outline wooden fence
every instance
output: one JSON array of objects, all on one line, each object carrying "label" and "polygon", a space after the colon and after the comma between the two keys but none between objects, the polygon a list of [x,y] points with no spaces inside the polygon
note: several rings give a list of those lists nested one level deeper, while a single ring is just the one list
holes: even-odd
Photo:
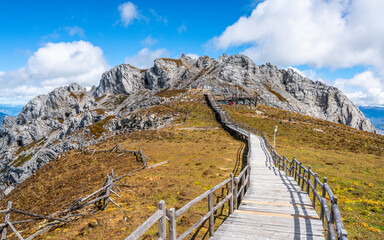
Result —
[{"label": "wooden fence", "polygon": [[[92,153],[93,154],[103,152],[114,152],[130,153],[136,156],[137,160],[143,162],[143,167],[134,170],[122,176],[116,176],[112,168],[111,174],[107,174],[106,179],[100,189],[83,198],[79,198],[72,203],[68,208],[62,211],[48,215],[31,213],[18,209],[12,207],[12,203],[10,200],[7,205],[7,209],[0,210],[0,213],[5,214],[4,223],[0,223],[1,240],[5,240],[7,236],[8,228],[16,235],[19,240],[32,240],[37,236],[46,232],[60,224],[70,222],[78,218],[88,214],[79,213],[79,210],[84,208],[92,204],[95,204],[97,209],[106,210],[110,202],[118,207],[121,207],[110,197],[113,195],[120,197],[117,192],[122,190],[118,187],[127,186],[121,180],[131,174],[147,167],[149,157],[143,153],[140,148],[138,151],[130,151],[122,149],[118,144],[109,150],[102,150],[83,148],[79,149],[83,154]],[[16,228],[16,225],[18,225],[46,219],[48,222],[45,226],[25,239]],[[29,219],[10,222],[10,213],[23,215],[33,218]],[[150,168],[163,163],[159,163],[147,168]]]},{"label": "wooden fence", "polygon": [[[125,239],[132,240],[138,239],[145,234],[145,232],[158,222],[158,233],[159,239],[166,239],[166,224],[168,220],[169,240],[183,239],[195,229],[202,225],[207,220],[209,220],[209,235],[214,236],[214,212],[222,206],[228,201],[230,206],[230,214],[238,207],[250,183],[250,164],[251,145],[249,142],[249,134],[253,133],[262,137],[268,150],[271,154],[275,166],[280,170],[284,170],[286,174],[293,177],[298,183],[300,187],[310,195],[310,190],[312,193],[312,203],[314,208],[316,205],[316,199],[321,208],[320,217],[323,221],[323,225],[327,231],[327,239],[336,240],[348,240],[346,231],[343,227],[342,218],[337,203],[337,198],[333,193],[327,182],[325,177],[322,183],[317,174],[312,171],[310,167],[306,168],[294,158],[290,161],[285,156],[281,157],[269,142],[263,132],[240,123],[234,121],[225,110],[218,105],[216,99],[210,94],[206,94],[207,104],[212,108],[218,121],[222,124],[223,128],[230,132],[238,139],[243,140],[247,139],[248,147],[247,162],[240,174],[235,178],[232,173],[230,177],[191,201],[176,211],[174,207],[167,211],[164,200],[160,200],[158,209],[153,215]],[[186,231],[179,236],[176,236],[176,219],[197,203],[208,197],[208,211],[202,218]],[[215,206],[213,206],[213,192],[230,183],[230,193],[220,202]],[[317,189],[317,185],[321,190],[321,196]],[[326,202],[328,198],[331,202]]]},{"label": "wooden fence", "polygon": [[[279,170],[283,170],[288,175],[294,177],[300,187],[309,194],[312,192],[312,204],[315,209],[316,203],[320,204],[320,217],[323,221],[323,225],[327,231],[327,239],[338,239],[347,240],[347,231],[344,229],[341,214],[337,204],[338,198],[333,193],[327,182],[327,178],[325,176],[322,183],[321,181],[316,173],[312,171],[310,166],[306,168],[298,161],[294,158],[290,161],[285,156],[281,157],[275,150],[268,140],[265,134],[261,131],[250,127],[238,122],[233,121],[236,126],[250,132],[262,137],[268,150],[271,154],[274,164]],[[225,114],[224,119],[230,119],[229,115]],[[211,100],[215,101],[214,97],[210,96]],[[321,195],[319,192],[317,186],[321,189]]]},{"label": "wooden fence", "polygon": [[[225,110],[224,110],[212,100],[208,100],[208,102],[212,108],[217,118],[224,128],[234,135],[234,137],[247,143],[248,151],[245,165],[237,177],[230,173],[230,177],[189,202],[178,210],[173,207],[168,210],[167,209],[163,200],[159,201],[158,210],[132,233],[125,240],[133,240],[138,239],[144,235],[152,226],[158,223],[158,233],[159,239],[166,239],[167,235],[166,223],[168,222],[168,235],[170,240],[180,240],[186,237],[208,220],[209,226],[209,235],[213,236],[215,231],[214,226],[214,215],[217,210],[222,207],[225,203],[229,202],[229,214],[233,213],[234,209],[237,209],[244,197],[244,195],[250,184],[250,171],[251,169],[249,163],[250,155],[249,132],[245,131],[234,125]],[[176,225],[177,219],[185,213],[192,207],[207,198],[207,213],[189,228],[189,229],[177,236]],[[229,183],[229,193],[219,202],[215,205],[213,205],[213,193],[218,190],[228,185]]]},{"label": "wooden fence", "polygon": [[[298,161],[294,157],[292,160],[288,160],[285,155],[282,157],[278,154],[268,140],[263,132],[240,123],[236,124],[241,127],[262,137],[268,150],[271,154],[274,164],[279,170],[283,170],[288,176],[294,177],[300,187],[310,195],[312,194],[312,204],[315,209],[316,203],[320,204],[320,217],[323,221],[323,225],[327,231],[327,239],[336,239],[347,240],[347,231],[344,229],[341,214],[337,204],[338,198],[333,193],[327,182],[327,178],[325,176],[322,183],[321,181],[316,173],[312,171],[309,165],[307,169]],[[322,191],[319,193],[318,189]]]}]

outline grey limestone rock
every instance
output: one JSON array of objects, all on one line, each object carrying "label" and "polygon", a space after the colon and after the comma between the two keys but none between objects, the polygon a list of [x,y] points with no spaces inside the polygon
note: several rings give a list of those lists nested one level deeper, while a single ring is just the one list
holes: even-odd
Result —
[{"label": "grey limestone rock", "polygon": [[[99,85],[88,91],[83,87],[77,84],[57,88],[48,94],[38,96],[27,103],[17,117],[6,116],[0,129],[0,168],[4,169],[0,175],[0,189],[7,193],[48,162],[56,158],[63,152],[83,146],[94,144],[103,139],[121,132],[144,129],[158,129],[169,125],[177,116],[173,114],[163,116],[151,114],[141,114],[140,110],[148,107],[165,103],[172,100],[157,96],[160,91],[175,89],[186,89],[198,86],[208,87],[215,93],[233,93],[239,91],[258,94],[260,101],[267,105],[312,116],[330,121],[344,124],[364,131],[375,132],[374,128],[355,105],[340,90],[320,82],[315,82],[302,76],[291,69],[280,69],[269,63],[259,66],[245,55],[220,56],[217,61],[205,55],[196,60],[184,55],[179,59],[170,59],[162,58],[154,60],[154,66],[145,70],[138,69],[128,64],[119,65],[103,74]],[[104,121],[104,127],[107,131],[97,139],[88,127],[100,121]]]}]

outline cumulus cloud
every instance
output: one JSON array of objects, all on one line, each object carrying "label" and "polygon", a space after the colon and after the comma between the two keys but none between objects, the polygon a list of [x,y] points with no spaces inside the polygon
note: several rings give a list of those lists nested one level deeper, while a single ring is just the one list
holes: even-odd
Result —
[{"label": "cumulus cloud", "polygon": [[164,48],[160,49],[153,50],[153,51],[148,48],[143,48],[136,54],[133,56],[125,58],[125,62],[133,66],[143,69],[149,68],[149,67],[153,66],[153,63],[156,58],[162,58],[169,57],[170,53],[165,49]]},{"label": "cumulus cloud", "polygon": [[[361,91],[349,92],[349,96],[357,103],[362,104],[382,102],[384,98],[381,90],[368,89],[362,85],[356,84],[357,79],[361,80],[363,76],[370,79],[374,83],[383,83],[384,71],[384,29],[379,23],[384,21],[384,15],[382,11],[384,7],[384,1],[380,0],[275,0],[265,0],[257,5],[249,16],[240,17],[237,22],[229,26],[219,35],[210,40],[206,45],[221,50],[239,46],[246,49],[242,53],[247,55],[258,63],[271,62],[282,67],[304,65],[313,66],[317,68],[327,67],[333,69],[348,68],[358,66],[363,66],[373,68],[374,72],[364,72],[349,80],[339,80],[338,84],[344,83],[346,87],[349,83]],[[309,78],[313,73],[308,72]]]},{"label": "cumulus cloud", "polygon": [[384,15],[380,9],[384,9],[384,1],[378,0],[339,0],[335,1],[315,0],[265,0],[256,7],[250,16],[241,18],[232,25],[227,27],[223,33],[209,41],[213,46],[219,49],[225,49],[235,46],[249,46],[243,52],[258,62],[264,62],[269,61],[282,66],[306,64],[313,65],[317,67],[329,67],[334,68],[349,67],[361,64],[377,66],[384,71],[384,47],[382,43],[384,38],[384,29],[377,23],[384,22]]},{"label": "cumulus cloud", "polygon": [[294,67],[289,67],[289,69],[291,69],[298,73],[299,74],[312,80],[317,81],[324,82],[324,81],[315,70],[311,69],[300,70]]},{"label": "cumulus cloud", "polygon": [[48,43],[36,51],[28,60],[27,64],[18,70],[5,72],[0,75],[0,84],[2,87],[2,94],[0,97],[0,103],[10,103],[23,104],[32,98],[40,94],[46,93],[59,86],[67,85],[74,82],[87,87],[98,84],[101,74],[109,68],[103,55],[103,51],[98,47],[93,46],[90,42],[82,41],[75,41],[73,42]]},{"label": "cumulus cloud", "polygon": [[137,5],[136,7],[132,2],[127,2],[118,6],[118,8],[120,15],[121,20],[124,26],[127,26],[132,23],[134,19],[139,19],[140,17],[140,15],[137,9]]},{"label": "cumulus cloud", "polygon": [[341,90],[356,104],[360,106],[384,106],[384,85],[383,81],[379,78],[375,76],[374,72],[369,70],[362,73],[357,74],[351,79],[337,79],[334,84]]}]

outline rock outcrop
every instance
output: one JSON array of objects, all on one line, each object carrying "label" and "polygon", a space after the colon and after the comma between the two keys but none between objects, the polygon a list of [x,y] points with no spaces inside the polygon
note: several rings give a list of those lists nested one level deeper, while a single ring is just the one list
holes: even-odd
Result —
[{"label": "rock outcrop", "polygon": [[[0,189],[8,192],[42,166],[66,151],[98,142],[102,139],[120,132],[143,129],[154,129],[167,126],[178,116],[174,115],[141,114],[140,110],[163,103],[170,100],[157,95],[161,91],[201,86],[217,93],[233,93],[239,91],[250,93],[256,93],[263,104],[288,110],[343,124],[374,133],[374,128],[355,105],[338,89],[306,78],[291,69],[280,69],[268,63],[259,67],[244,55],[222,56],[217,60],[204,56],[196,60],[183,55],[180,59],[156,59],[153,67],[144,70],[125,64],[119,65],[102,75],[99,86],[88,91],[83,87],[75,84],[65,87],[60,87],[48,94],[39,96],[27,103],[17,117],[6,116],[0,130],[0,166],[3,170],[0,174]],[[91,126],[98,122],[106,130],[101,133],[93,133]]]},{"label": "rock outcrop", "polygon": [[0,127],[2,124],[4,119],[7,115],[3,113],[0,112]]}]

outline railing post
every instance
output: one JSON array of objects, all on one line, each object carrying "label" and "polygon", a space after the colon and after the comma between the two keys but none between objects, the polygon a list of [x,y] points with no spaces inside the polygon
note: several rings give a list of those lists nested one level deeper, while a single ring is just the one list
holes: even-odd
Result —
[{"label": "railing post", "polygon": [[229,200],[230,214],[234,213],[233,212],[234,204],[234,177],[232,172],[230,175],[230,190],[231,196]]},{"label": "railing post", "polygon": [[248,171],[247,176],[248,176],[247,189],[248,190],[250,186],[251,176],[250,178],[251,166],[249,165],[248,164],[248,168],[247,173]]},{"label": "railing post", "polygon": [[296,179],[297,177],[297,164],[295,160],[295,157],[293,157],[292,160],[294,167],[294,178],[296,182],[298,180]]},{"label": "railing post", "polygon": [[171,208],[168,212],[169,222],[169,240],[176,240],[177,236],[176,229],[176,221],[175,212],[175,208]]},{"label": "railing post", "polygon": [[214,218],[213,201],[213,192],[211,192],[208,196],[208,209],[210,213],[209,222],[209,234],[211,238],[214,234]]},{"label": "railing post", "polygon": [[303,170],[302,178],[301,187],[301,189],[305,190],[304,189],[305,175],[306,171],[305,173],[304,165],[303,167],[301,163],[301,165]]},{"label": "railing post", "polygon": [[[322,198],[325,199],[326,197],[325,183],[327,183],[327,179],[325,176],[323,179],[322,194]],[[323,221],[323,226],[324,224],[324,207],[322,206],[321,208],[320,217]],[[326,203],[327,202],[323,203],[326,204]]]},{"label": "railing post", "polygon": [[245,185],[246,187],[245,178],[245,172],[242,176],[242,185],[241,183],[242,187],[242,190],[240,194],[240,203],[243,199],[244,197]]},{"label": "railing post", "polygon": [[[4,223],[7,223],[9,221],[11,208],[12,206],[12,201],[8,201],[7,208],[8,212],[5,215]],[[2,231],[1,240],[5,240],[6,239],[7,231],[7,227],[9,226],[5,226]]]},{"label": "railing post", "polygon": [[331,223],[334,224],[335,222],[333,207],[333,205],[337,205],[338,200],[337,196],[334,196],[333,198],[333,202],[331,198],[331,206],[330,213]]},{"label": "railing post", "polygon": [[158,209],[162,211],[163,213],[162,217],[159,219],[158,226],[158,231],[159,239],[164,240],[166,240],[166,212],[165,201],[163,200],[161,200],[158,205]]},{"label": "railing post", "polygon": [[234,180],[235,187],[234,192],[234,202],[233,200],[234,204],[234,209],[236,210],[238,206],[237,201],[238,203],[238,184],[239,182],[237,178],[234,178],[235,182]]},{"label": "railing post", "polygon": [[317,181],[318,177],[317,173],[315,173],[314,178],[314,188],[313,195],[312,204],[314,209],[315,209],[316,203],[316,199],[315,190],[317,193]]},{"label": "railing post", "polygon": [[310,181],[311,178],[310,177],[311,174],[310,173],[311,167],[309,164],[308,168],[307,179],[307,192],[309,197],[309,193],[310,189],[309,190],[310,187],[310,183],[309,185]]},{"label": "railing post", "polygon": [[300,188],[301,184],[300,185],[301,182],[301,176],[300,178],[301,174],[301,164],[300,163],[296,163],[296,165],[299,165],[297,173],[297,183],[299,186]]}]

